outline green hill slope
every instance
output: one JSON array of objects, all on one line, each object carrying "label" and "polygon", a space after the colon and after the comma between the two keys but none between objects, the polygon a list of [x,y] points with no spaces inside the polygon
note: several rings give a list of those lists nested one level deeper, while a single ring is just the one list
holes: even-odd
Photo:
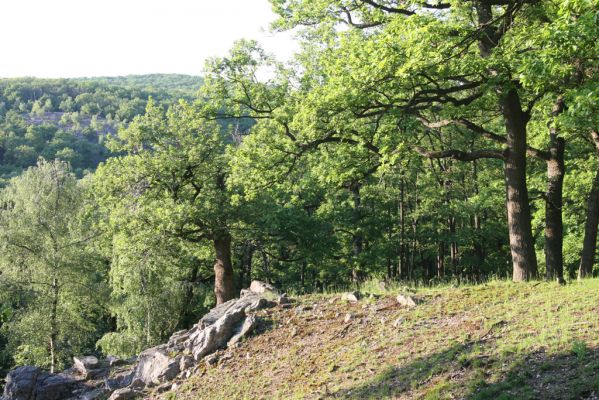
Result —
[{"label": "green hill slope", "polygon": [[202,364],[196,374],[178,385],[178,389],[162,396],[168,399],[304,399],[348,398],[353,399],[451,399],[462,398],[485,399],[595,399],[599,393],[599,280],[595,279],[562,287],[546,282],[521,284],[495,282],[480,286],[418,290],[415,295],[423,301],[412,309],[399,306],[395,300],[396,291],[389,291],[378,298],[368,297],[354,304],[342,301],[339,295],[303,296],[292,308],[263,311],[261,329],[236,349],[223,351],[217,365],[209,366]]}]

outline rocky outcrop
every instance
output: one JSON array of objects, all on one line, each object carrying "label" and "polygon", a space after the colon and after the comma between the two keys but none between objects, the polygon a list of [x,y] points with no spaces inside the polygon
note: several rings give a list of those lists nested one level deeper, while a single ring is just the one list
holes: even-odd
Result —
[{"label": "rocky outcrop", "polygon": [[91,400],[108,398],[112,400],[131,399],[141,397],[146,389],[168,390],[173,379],[190,376],[194,367],[200,362],[222,348],[235,345],[254,330],[258,322],[254,313],[258,310],[278,304],[265,299],[264,295],[268,293],[279,296],[278,291],[270,285],[259,281],[253,281],[249,290],[242,290],[240,298],[231,300],[214,308],[200,319],[191,329],[175,332],[165,344],[145,350],[137,357],[127,360],[122,360],[112,357],[100,361],[94,356],[75,357],[73,367],[60,374],[49,374],[36,367],[27,366],[18,368],[9,373],[3,396],[0,400],[57,400],[61,399],[84,400]]},{"label": "rocky outcrop", "polygon": [[9,400],[28,400],[32,399],[39,400],[62,400],[71,397],[74,390],[79,386],[80,382],[72,378],[62,374],[52,374],[44,372],[39,367],[28,366],[24,366],[15,369],[8,374],[4,391],[3,398]]}]

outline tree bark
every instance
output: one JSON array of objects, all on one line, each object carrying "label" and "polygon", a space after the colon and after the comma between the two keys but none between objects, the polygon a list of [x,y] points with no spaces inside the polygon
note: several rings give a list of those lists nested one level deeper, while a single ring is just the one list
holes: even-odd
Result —
[{"label": "tree bark", "polygon": [[361,196],[360,191],[361,187],[360,183],[351,183],[349,190],[352,194],[353,202],[353,221],[355,228],[352,241],[352,251],[354,259],[351,272],[352,276],[352,282],[357,285],[359,282],[359,270],[361,266],[360,258],[363,251],[363,239],[360,226],[359,226],[361,219]]},{"label": "tree bark", "polygon": [[563,274],[563,230],[562,211],[563,183],[565,171],[564,155],[565,141],[561,138],[557,138],[552,133],[552,142],[550,150],[550,158],[547,162],[547,185],[545,207],[545,217],[546,221],[545,234],[545,249],[546,271],[546,278],[551,280],[556,278],[559,283],[564,283]]},{"label": "tree bark", "polygon": [[[597,240],[599,220],[599,169],[598,167],[591,189],[588,199],[588,204],[585,225],[585,232],[583,242],[583,246],[578,274],[579,279],[592,276],[594,262],[597,246]],[[596,147],[598,157],[599,159],[599,132],[593,131],[591,136]]]},{"label": "tree bark", "polygon": [[506,187],[506,204],[510,245],[513,268],[513,281],[525,281],[537,276],[537,264],[532,233],[530,207],[526,179],[526,119],[521,107],[520,99],[516,89],[511,88],[501,98],[500,103],[505,122],[507,138],[507,147],[504,153],[504,163]]},{"label": "tree bark", "polygon": [[56,343],[58,335],[57,322],[58,297],[59,293],[59,289],[58,282],[55,277],[52,282],[52,300],[50,320],[50,340],[49,344],[50,350],[50,372],[54,373],[57,364],[56,359]]},{"label": "tree bark", "polygon": [[216,295],[217,305],[225,302],[234,298],[233,271],[231,259],[231,239],[230,235],[225,233],[214,238],[213,241],[216,257],[216,261],[214,266],[215,276],[215,286],[214,290]]}]

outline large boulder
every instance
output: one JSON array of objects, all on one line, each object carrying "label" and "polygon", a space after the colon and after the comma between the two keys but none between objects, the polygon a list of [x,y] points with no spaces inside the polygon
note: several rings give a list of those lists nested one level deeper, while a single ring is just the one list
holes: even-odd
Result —
[{"label": "large boulder", "polygon": [[7,400],[28,400],[32,399],[39,400],[60,400],[68,398],[72,396],[74,391],[79,385],[79,381],[60,374],[52,374],[44,372],[39,367],[27,366],[23,366],[13,370],[7,375],[3,396]]},{"label": "large boulder", "polygon": [[167,346],[163,345],[144,350],[139,356],[139,362],[132,380],[134,385],[141,386],[146,386],[150,387],[174,379],[179,372],[179,358],[173,358],[169,356]]},{"label": "large boulder", "polygon": [[226,345],[229,340],[234,334],[237,327],[244,319],[246,316],[245,308],[239,307],[234,307],[228,311],[213,324],[197,332],[190,337],[189,349],[197,362],[205,356],[214,352],[220,348]]}]

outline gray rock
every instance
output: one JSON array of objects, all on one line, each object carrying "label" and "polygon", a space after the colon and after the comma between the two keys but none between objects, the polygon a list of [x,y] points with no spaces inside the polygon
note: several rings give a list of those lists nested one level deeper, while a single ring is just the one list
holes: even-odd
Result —
[{"label": "gray rock", "polygon": [[407,295],[399,294],[396,298],[397,302],[401,305],[408,307],[415,307],[417,304],[417,300],[411,296]]},{"label": "gray rock", "polygon": [[213,324],[200,331],[196,332],[190,339],[189,349],[192,353],[196,361],[198,361],[207,355],[212,353],[225,345],[234,334],[237,327],[246,316],[245,307],[237,306],[228,311]]},{"label": "gray rock", "polygon": [[197,325],[201,329],[202,329],[213,324],[227,312],[230,308],[234,306],[239,299],[232,299],[215,307],[202,317]]},{"label": "gray rock", "polygon": [[341,300],[345,301],[354,302],[358,302],[361,297],[361,296],[360,292],[356,291],[352,291],[354,292],[346,292],[342,294],[341,299]]},{"label": "gray rock", "polygon": [[252,292],[260,294],[269,293],[271,293],[278,294],[278,290],[273,286],[267,283],[255,280],[251,282],[249,290]]},{"label": "gray rock", "polygon": [[76,397],[77,400],[92,400],[105,399],[105,395],[107,394],[107,391],[103,389],[100,388],[89,391],[87,391],[81,394]]},{"label": "gray rock", "polygon": [[138,384],[140,380],[146,386],[153,386],[174,379],[179,372],[179,358],[171,358],[168,354],[166,347],[163,345],[148,349],[142,352],[139,357],[139,362],[132,380]]},{"label": "gray rock", "polygon": [[255,316],[251,315],[246,317],[238,332],[231,337],[226,346],[232,346],[238,343],[242,339],[246,337],[247,335],[253,331],[257,324],[257,320]]},{"label": "gray rock", "polygon": [[179,367],[180,371],[184,371],[193,367],[195,363],[193,358],[192,357],[187,355],[183,355],[180,360],[180,365]]},{"label": "gray rock", "polygon": [[51,374],[41,371],[39,368],[31,366],[24,366],[12,370],[7,376],[3,396],[7,400],[27,400],[31,399],[40,400],[59,400],[71,397],[78,386],[80,382],[69,377],[58,374]]},{"label": "gray rock", "polygon": [[207,366],[212,366],[216,364],[217,363],[219,358],[217,354],[212,354],[204,358],[206,359],[204,360]]},{"label": "gray rock", "polygon": [[141,392],[138,391],[134,389],[126,388],[122,388],[124,389],[119,389],[112,393],[108,400],[123,400],[134,399],[141,396]]},{"label": "gray rock", "polygon": [[277,300],[277,303],[280,305],[287,305],[291,303],[291,299],[286,295],[288,294],[284,294],[280,296],[279,296]]},{"label": "gray rock", "polygon": [[89,370],[96,369],[99,365],[99,360],[94,356],[81,356],[77,357],[73,357],[74,362],[73,367],[83,374],[83,376],[87,374]]}]

